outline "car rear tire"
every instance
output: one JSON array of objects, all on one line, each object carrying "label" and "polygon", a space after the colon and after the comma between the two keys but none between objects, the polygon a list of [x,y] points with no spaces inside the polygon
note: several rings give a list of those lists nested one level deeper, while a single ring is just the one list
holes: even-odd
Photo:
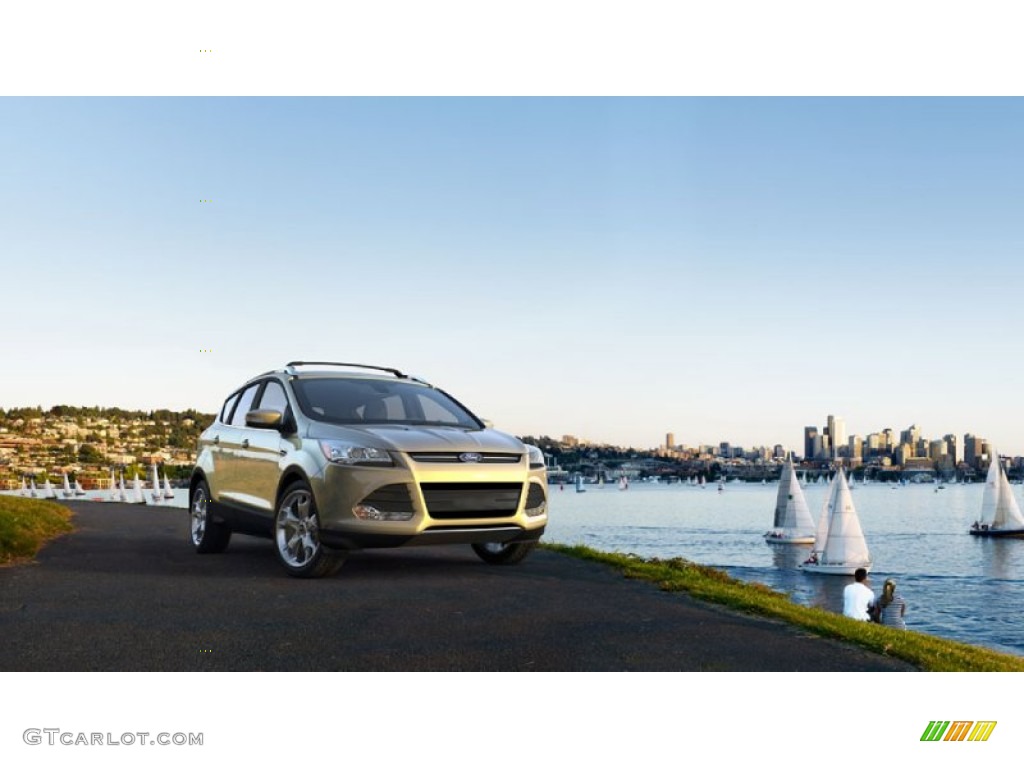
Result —
[{"label": "car rear tire", "polygon": [[506,565],[512,565],[521,562],[536,546],[536,542],[502,543],[486,542],[488,543],[473,543],[472,547],[477,556],[489,564]]},{"label": "car rear tire", "polygon": [[205,481],[199,481],[193,491],[190,506],[190,539],[198,554],[223,553],[230,542],[231,530],[226,525],[213,521],[209,509],[210,494],[209,489]]},{"label": "car rear tire", "polygon": [[316,578],[328,576],[336,572],[344,564],[344,556],[339,553],[326,551],[319,539],[319,518],[312,492],[308,484],[303,481],[298,481],[288,486],[283,493],[275,511],[274,530],[275,550],[280,561],[290,575],[301,578]]}]

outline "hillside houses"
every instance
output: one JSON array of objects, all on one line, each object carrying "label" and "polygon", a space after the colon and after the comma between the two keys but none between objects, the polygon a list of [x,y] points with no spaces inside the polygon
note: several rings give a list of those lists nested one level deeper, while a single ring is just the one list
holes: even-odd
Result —
[{"label": "hillside houses", "polygon": [[170,476],[187,474],[195,460],[195,447],[200,432],[213,420],[213,416],[190,411],[179,413],[164,410],[151,413],[111,409],[56,406],[45,413],[40,409],[0,409],[0,489],[17,487],[25,475],[58,477],[64,473],[77,477],[86,488],[107,483],[111,467],[118,466],[131,470],[156,465],[162,465]]}]

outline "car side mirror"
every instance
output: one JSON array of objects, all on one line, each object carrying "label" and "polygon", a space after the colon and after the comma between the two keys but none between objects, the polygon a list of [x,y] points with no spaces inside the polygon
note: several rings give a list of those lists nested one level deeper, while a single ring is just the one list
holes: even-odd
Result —
[{"label": "car side mirror", "polygon": [[250,411],[246,414],[245,421],[246,425],[253,428],[272,429],[280,429],[283,424],[284,416],[282,412],[270,409],[259,409]]},{"label": "car side mirror", "polygon": [[493,423],[491,420],[485,419],[481,419],[481,421],[485,428],[490,429],[494,427]]}]

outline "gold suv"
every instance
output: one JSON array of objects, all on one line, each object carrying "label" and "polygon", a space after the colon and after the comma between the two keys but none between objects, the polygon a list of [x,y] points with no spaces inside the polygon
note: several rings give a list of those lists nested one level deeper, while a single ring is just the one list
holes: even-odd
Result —
[{"label": "gold suv", "polygon": [[200,436],[198,460],[190,481],[190,539],[198,553],[223,553],[233,532],[272,537],[279,560],[291,576],[318,577],[334,573],[344,561],[345,553],[356,549],[428,544],[468,543],[484,562],[499,564],[519,563],[536,545],[546,527],[548,489],[542,451],[491,428],[445,392],[395,369],[345,363],[293,362],[281,369],[256,376],[228,397],[213,424]]}]

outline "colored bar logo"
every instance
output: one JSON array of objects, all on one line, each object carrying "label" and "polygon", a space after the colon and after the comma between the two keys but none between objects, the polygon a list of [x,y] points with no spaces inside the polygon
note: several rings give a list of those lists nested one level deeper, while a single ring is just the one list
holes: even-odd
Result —
[{"label": "colored bar logo", "polygon": [[921,737],[920,741],[987,741],[998,721],[930,721]]}]

